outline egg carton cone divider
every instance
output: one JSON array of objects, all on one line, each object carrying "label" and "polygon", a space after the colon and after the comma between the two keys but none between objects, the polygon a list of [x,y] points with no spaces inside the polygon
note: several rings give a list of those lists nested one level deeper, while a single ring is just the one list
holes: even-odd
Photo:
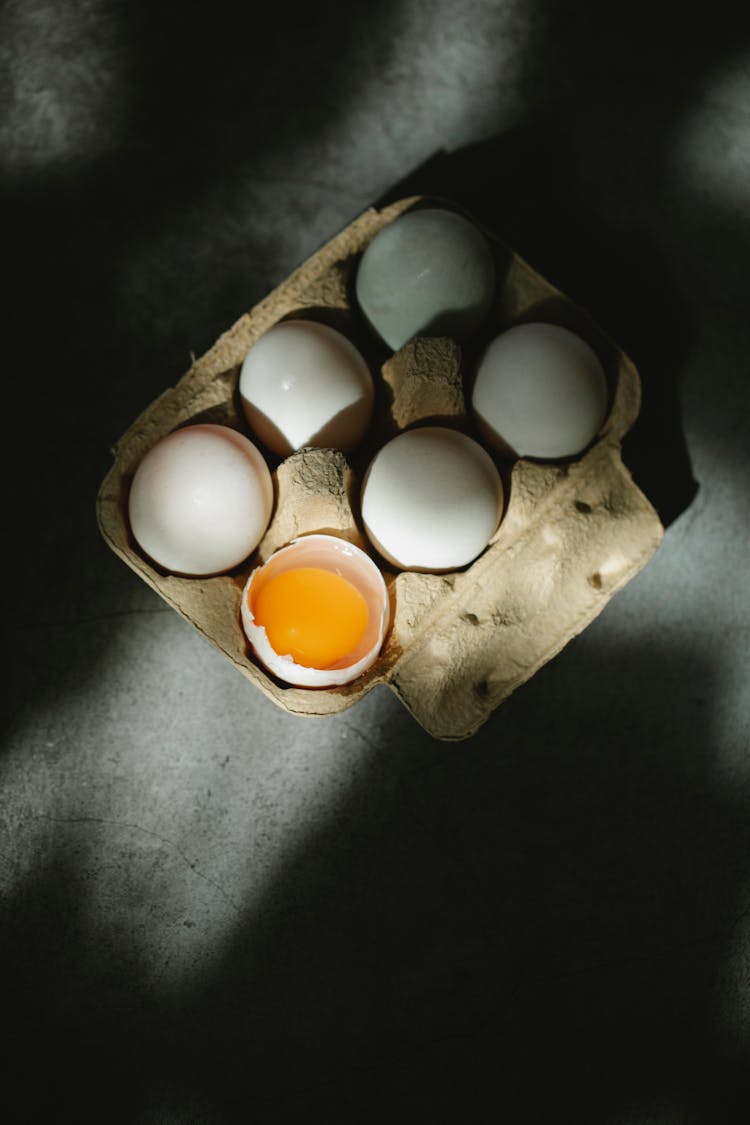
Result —
[{"label": "egg carton cone divider", "polygon": [[[358,257],[377,232],[411,208],[433,202],[413,196],[381,210],[368,209],[237,322],[132,424],[113,450],[114,461],[97,494],[97,516],[101,532],[112,550],[268,697],[290,713],[312,716],[335,714],[353,705],[377,684],[389,684],[418,721],[433,737],[460,741],[475,732],[503,700],[580,633],[653,555],[664,532],[658,517],[621,460],[621,441],[639,414],[640,380],[633,364],[588,316],[486,229],[498,263],[498,293],[484,334],[492,335],[521,320],[554,320],[581,334],[602,357],[611,390],[610,413],[596,441],[581,458],[563,463],[518,460],[512,467],[507,508],[499,528],[485,552],[464,571],[442,575],[384,571],[392,602],[392,621],[381,656],[370,671],[348,686],[316,690],[288,687],[266,674],[251,656],[240,623],[240,595],[249,571],[294,536],[322,530],[367,547],[356,517],[360,475],[338,451],[303,449],[273,471],[277,496],[273,519],[256,553],[233,573],[207,578],[185,578],[161,572],[139,551],[128,528],[127,501],[131,477],[144,454],[165,435],[182,425],[209,420],[249,431],[238,410],[236,390],[240,366],[250,347],[272,326],[287,316],[325,317],[355,338],[363,327],[350,305],[351,278]],[[379,410],[364,444],[367,455],[408,424],[444,418],[465,426],[466,412],[458,377],[462,352],[450,340],[415,339],[383,363]]]}]

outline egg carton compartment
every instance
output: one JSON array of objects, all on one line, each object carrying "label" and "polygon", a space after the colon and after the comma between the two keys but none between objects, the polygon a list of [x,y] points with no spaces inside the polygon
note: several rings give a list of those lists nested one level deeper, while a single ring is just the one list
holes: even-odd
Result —
[{"label": "egg carton compartment", "polygon": [[[494,304],[480,331],[462,347],[447,337],[416,337],[394,354],[372,337],[352,298],[353,280],[359,257],[377,232],[413,207],[454,205],[417,196],[362,214],[234,325],[133,423],[114,448],[114,463],[98,491],[97,516],[103,536],[115,553],[277,705],[299,715],[324,716],[351,707],[377,684],[388,684],[427,732],[440,739],[464,739],[477,730],[497,706],[598,616],[612,596],[647,563],[664,533],[655,511],[634,483],[621,458],[621,443],[640,410],[640,381],[634,365],[581,308],[558,291],[492,233],[478,224],[494,253],[498,280]],[[347,457],[337,450],[304,448],[282,461],[269,456],[275,491],[274,513],[264,537],[251,557],[233,572],[208,578],[186,578],[162,572],[139,550],[129,530],[127,511],[129,484],[141,459],[156,442],[180,426],[207,421],[233,426],[264,448],[248,430],[238,398],[239,371],[247,351],[272,325],[291,317],[317,319],[343,331],[364,354],[377,384],[374,422],[361,445]],[[467,409],[473,367],[486,341],[510,326],[539,319],[572,329],[592,346],[603,364],[609,387],[609,412],[595,441],[578,457],[556,462],[504,459],[491,451],[505,486],[505,512],[488,547],[471,565],[446,575],[395,570],[383,561],[363,534],[359,514],[359,490],[364,470],[377,449],[403,429],[425,423],[454,426],[482,442]],[[381,654],[371,669],[352,683],[332,688],[296,688],[269,676],[251,655],[240,621],[240,595],[250,571],[293,538],[322,531],[348,539],[369,553],[382,568],[391,599],[391,620]]]}]

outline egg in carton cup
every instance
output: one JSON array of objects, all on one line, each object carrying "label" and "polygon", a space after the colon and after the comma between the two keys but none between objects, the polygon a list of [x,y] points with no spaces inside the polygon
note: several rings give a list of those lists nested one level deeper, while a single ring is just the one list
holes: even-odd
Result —
[{"label": "egg in carton cup", "polygon": [[[323,247],[218,339],[175,385],[153,402],[115,445],[113,465],[98,491],[97,512],[101,532],[113,551],[274,703],[297,715],[324,716],[348,709],[378,684],[388,684],[427,732],[438,739],[461,740],[475,732],[507,697],[581,632],[651,557],[663,536],[662,524],[621,460],[621,443],[640,411],[640,381],[633,363],[586,314],[497,238],[467,216],[483,233],[495,259],[497,281],[493,303],[480,328],[462,346],[446,336],[416,336],[394,353],[369,333],[353,292],[360,257],[376,235],[409,211],[432,207],[460,208],[424,197],[409,197],[380,210],[369,209]],[[270,458],[274,490],[273,516],[255,552],[232,571],[209,577],[185,577],[162,570],[137,546],[128,521],[128,496],[134,472],[148,451],[174,430],[197,423],[218,423],[249,435],[238,390],[239,372],[250,349],[272,326],[292,318],[318,321],[338,329],[362,351],[376,379],[374,418],[361,444],[346,456],[339,449],[304,447],[282,460]],[[507,457],[490,449],[503,481],[505,511],[485,550],[472,562],[453,571],[434,573],[395,567],[382,557],[364,532],[360,506],[362,476],[377,451],[399,433],[422,426],[446,426],[482,441],[467,408],[467,395],[479,355],[492,338],[514,325],[540,321],[568,328],[591,346],[603,365],[610,395],[606,417],[594,440],[580,455],[556,460]],[[388,591],[389,609],[384,642],[375,663],[350,683],[318,688],[292,686],[266,670],[252,652],[241,622],[241,596],[251,573],[292,540],[321,533],[338,537],[363,550],[379,565]]]}]

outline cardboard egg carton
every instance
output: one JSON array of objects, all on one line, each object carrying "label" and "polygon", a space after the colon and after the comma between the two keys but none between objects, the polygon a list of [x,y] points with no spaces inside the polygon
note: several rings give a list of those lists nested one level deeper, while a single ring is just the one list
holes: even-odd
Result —
[{"label": "cardboard egg carton", "polygon": [[[621,441],[639,413],[640,381],[633,364],[588,316],[491,234],[484,232],[496,256],[498,284],[493,308],[477,338],[461,347],[450,339],[417,337],[393,355],[371,337],[352,297],[357,261],[374,234],[410,208],[445,203],[412,196],[380,210],[369,209],[322,248],[246,315],[242,316],[184,376],[146,409],[114,447],[114,464],[100,487],[97,503],[99,526],[111,548],[262,692],[289,713],[320,717],[349,708],[379,683],[391,687],[427,732],[440,739],[463,739],[478,729],[495,708],[592,621],[617,591],[645,565],[664,534],[659,519],[621,461]],[[551,321],[572,329],[589,342],[602,361],[610,387],[610,410],[598,437],[581,456],[561,462],[504,461],[494,454],[506,489],[506,508],[500,526],[482,555],[463,570],[442,575],[396,570],[385,564],[365,538],[359,516],[359,490],[363,473],[376,450],[399,431],[422,422],[455,426],[477,437],[466,407],[473,366],[482,344],[507,327],[525,320]],[[210,420],[248,432],[236,392],[240,367],[249,348],[274,324],[291,316],[323,320],[347,334],[368,359],[376,382],[376,411],[363,445],[347,458],[337,450],[305,448],[280,463],[270,456],[276,494],[273,518],[255,554],[232,573],[208,578],[183,578],[160,571],[140,552],[128,528],[128,487],[140,459],[161,438],[179,426]],[[250,570],[295,536],[315,532],[333,533],[363,546],[382,567],[391,598],[391,621],[382,653],[372,669],[350,685],[328,689],[289,687],[266,673],[251,656],[240,622],[240,594]]]}]

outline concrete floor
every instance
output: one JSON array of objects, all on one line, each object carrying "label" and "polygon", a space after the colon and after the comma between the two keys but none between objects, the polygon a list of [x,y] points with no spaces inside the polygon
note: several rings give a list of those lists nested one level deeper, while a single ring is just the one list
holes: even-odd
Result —
[{"label": "concrete floor", "polygon": [[[750,246],[750,27],[742,4],[719,0],[700,9],[654,0],[617,7],[549,1],[323,3],[299,16],[282,1],[262,12],[228,3],[139,6],[119,0],[8,0],[0,14],[3,263],[12,290],[3,307],[6,616],[5,729],[0,757],[0,993],[5,1031],[2,1122],[254,1123],[295,1121],[576,1122],[580,1125],[701,1125],[750,1119],[750,854],[747,265]],[[668,526],[661,550],[579,638],[495,713],[475,737],[455,745],[430,739],[385,687],[334,720],[298,720],[269,703],[107,549],[94,522],[94,499],[117,437],[227,326],[365,207],[408,187],[448,195],[469,207],[558,287],[583,304],[638,364],[645,405],[625,458]]]}]

